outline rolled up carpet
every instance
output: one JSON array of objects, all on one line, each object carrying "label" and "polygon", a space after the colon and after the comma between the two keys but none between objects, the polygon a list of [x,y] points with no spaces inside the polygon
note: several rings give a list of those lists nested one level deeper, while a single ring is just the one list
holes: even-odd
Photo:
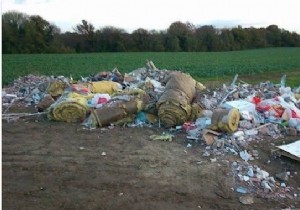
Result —
[{"label": "rolled up carpet", "polygon": [[215,109],[212,116],[212,122],[211,129],[213,130],[217,130],[229,132],[234,132],[237,130],[240,118],[240,114],[238,109],[234,108],[232,109]]},{"label": "rolled up carpet", "polygon": [[89,112],[89,108],[87,105],[87,96],[85,96],[72,92],[73,93],[68,93],[64,95],[56,102],[50,106],[49,111],[48,117],[52,120],[68,122],[82,122],[86,117]]}]

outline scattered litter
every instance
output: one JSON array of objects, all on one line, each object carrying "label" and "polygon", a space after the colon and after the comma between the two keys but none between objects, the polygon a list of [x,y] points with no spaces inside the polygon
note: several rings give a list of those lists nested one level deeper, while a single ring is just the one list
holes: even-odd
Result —
[{"label": "scattered litter", "polygon": [[205,157],[209,157],[211,154],[207,151],[205,151],[202,156]]},{"label": "scattered litter", "polygon": [[39,116],[48,114],[48,112],[40,112],[36,113],[12,113],[2,114],[2,119],[4,119],[8,121],[9,122],[19,120],[21,118],[31,117],[35,116]]},{"label": "scattered litter", "polygon": [[250,177],[248,176],[243,176],[243,180],[247,182],[248,181],[250,180]]},{"label": "scattered litter", "polygon": [[294,197],[295,189],[289,186],[287,186],[286,182],[278,182],[266,171],[262,169],[255,165],[252,165],[246,162],[232,162],[231,167],[232,165],[232,171],[234,175],[235,180],[239,185],[236,190],[237,192],[244,193],[251,193],[251,195],[256,195],[262,197],[277,198],[290,197]]},{"label": "scattered litter", "polygon": [[289,173],[287,172],[282,172],[284,173],[279,173],[275,175],[275,177],[282,181],[288,181],[289,177]]},{"label": "scattered litter", "polygon": [[198,140],[198,138],[193,136],[188,136],[185,138],[192,140]]},{"label": "scattered litter", "polygon": [[248,192],[247,188],[239,186],[240,187],[237,187],[236,191],[240,193],[245,194]]},{"label": "scattered litter", "polygon": [[221,134],[217,132],[209,129],[205,129],[203,132],[203,138],[205,141],[207,145],[212,145],[218,137]]},{"label": "scattered litter", "polygon": [[249,195],[243,195],[245,196],[241,196],[239,199],[239,200],[242,204],[249,205],[253,204],[254,203],[254,199],[253,196]]},{"label": "scattered litter", "polygon": [[286,185],[285,183],[281,183],[280,185],[283,189],[284,187],[285,189]]},{"label": "scattered litter", "polygon": [[251,155],[245,150],[240,152],[240,156],[244,161],[248,161],[251,157]]},{"label": "scattered litter", "polygon": [[173,139],[172,140],[173,136],[174,135],[168,134],[163,134],[161,135],[152,135],[151,134],[150,139],[153,140],[168,141],[171,142]]},{"label": "scattered litter", "polygon": [[251,136],[259,134],[257,133],[259,132],[255,129],[250,129],[252,130],[245,130],[245,135]]}]

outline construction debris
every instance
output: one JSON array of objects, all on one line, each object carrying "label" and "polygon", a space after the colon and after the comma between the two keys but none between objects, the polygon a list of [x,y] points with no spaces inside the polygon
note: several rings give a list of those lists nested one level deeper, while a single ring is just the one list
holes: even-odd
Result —
[{"label": "construction debris", "polygon": [[172,141],[174,136],[170,134],[165,134],[165,133],[161,135],[151,135],[150,138],[152,140],[169,141],[171,142]]},{"label": "construction debris", "polygon": [[[210,157],[211,162],[218,162],[217,156],[234,155],[239,161],[232,162],[231,166],[237,186],[236,191],[245,195],[239,198],[241,203],[248,205],[253,203],[253,194],[263,197],[280,198],[292,197],[297,194],[293,188],[287,185],[286,181],[290,178],[289,173],[279,173],[273,176],[258,166],[249,163],[259,158],[258,150],[247,147],[251,141],[262,141],[267,136],[273,139],[277,139],[286,135],[294,137],[300,134],[300,87],[293,90],[285,85],[285,77],[282,78],[280,86],[269,82],[251,85],[243,81],[238,81],[237,74],[229,86],[225,84],[220,88],[213,90],[207,90],[204,85],[196,81],[189,75],[178,71],[164,70],[158,69],[152,61],[147,61],[146,67],[137,69],[123,75],[116,69],[99,73],[76,82],[71,78],[67,78],[63,76],[55,77],[38,76],[29,75],[18,79],[10,86],[2,89],[2,119],[11,122],[26,117],[38,116],[46,114],[50,120],[61,121],[72,123],[81,123],[85,128],[92,129],[103,127],[113,128],[118,125],[133,127],[141,127],[145,126],[169,129],[169,133],[149,136],[151,140],[172,141],[178,133],[185,132],[187,136],[188,148],[194,148],[194,142],[206,146],[203,150],[202,157]],[[300,157],[299,152],[300,140],[291,144],[278,146],[276,152],[299,161]],[[34,113],[8,113],[12,106],[26,107],[33,106],[40,112]]]}]

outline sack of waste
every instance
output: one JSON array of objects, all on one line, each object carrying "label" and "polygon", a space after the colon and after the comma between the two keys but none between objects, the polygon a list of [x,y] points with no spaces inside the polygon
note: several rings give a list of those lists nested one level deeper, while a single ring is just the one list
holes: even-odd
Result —
[{"label": "sack of waste", "polygon": [[82,122],[86,117],[89,112],[89,108],[87,105],[87,100],[93,97],[92,95],[83,95],[73,92],[66,92],[54,103],[49,107],[49,111],[48,118],[52,120],[68,122]]}]

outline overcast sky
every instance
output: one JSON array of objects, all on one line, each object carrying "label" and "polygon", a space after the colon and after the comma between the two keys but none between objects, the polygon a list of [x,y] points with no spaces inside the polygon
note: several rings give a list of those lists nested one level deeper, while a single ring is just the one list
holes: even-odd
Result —
[{"label": "overcast sky", "polygon": [[210,24],[220,28],[240,25],[244,27],[265,27],[271,24],[275,24],[284,29],[300,33],[300,0],[200,0],[134,0],[37,0],[2,0],[2,13],[12,10],[16,10],[31,15],[39,15],[48,21],[58,26],[63,32],[68,31],[73,31],[73,27],[84,19],[91,23],[98,29],[107,26],[113,26],[124,29],[129,32],[139,28],[162,30],[166,29],[175,21],[187,22],[188,21],[197,26]]}]

